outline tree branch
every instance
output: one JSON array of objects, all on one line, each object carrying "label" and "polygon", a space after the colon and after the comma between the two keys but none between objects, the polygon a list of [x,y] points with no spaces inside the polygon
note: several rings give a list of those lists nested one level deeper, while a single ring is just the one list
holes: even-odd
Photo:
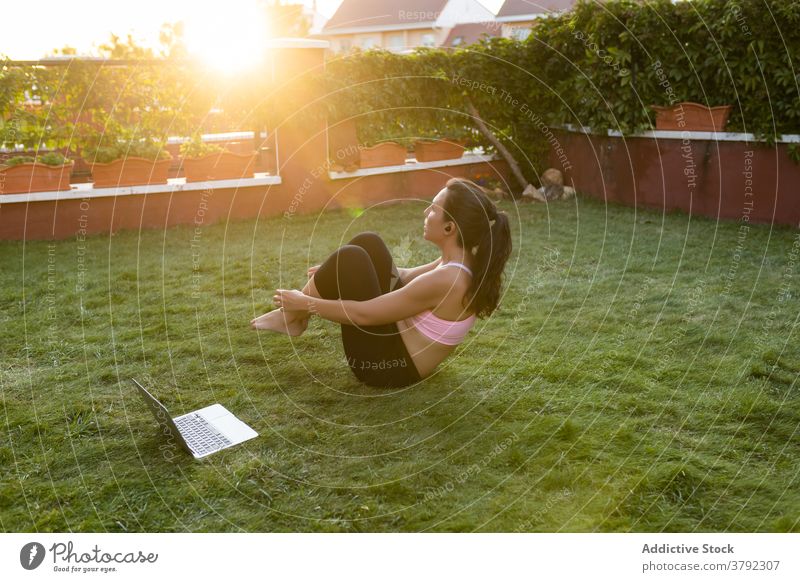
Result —
[{"label": "tree branch", "polygon": [[508,150],[487,126],[477,109],[471,101],[467,98],[466,103],[468,110],[479,130],[493,145],[505,160],[508,164],[513,174],[523,191],[523,195],[533,189],[522,173],[519,166],[516,161]]}]

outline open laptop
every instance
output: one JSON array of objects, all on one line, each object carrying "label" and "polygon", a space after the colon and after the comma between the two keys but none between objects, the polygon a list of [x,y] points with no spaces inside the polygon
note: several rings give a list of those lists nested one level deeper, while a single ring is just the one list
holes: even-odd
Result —
[{"label": "open laptop", "polygon": [[197,459],[202,458],[224,449],[258,436],[256,432],[221,405],[215,404],[175,418],[171,417],[166,407],[146,390],[137,380],[131,379],[138,389],[140,394],[152,411],[163,434],[167,437],[171,436]]}]

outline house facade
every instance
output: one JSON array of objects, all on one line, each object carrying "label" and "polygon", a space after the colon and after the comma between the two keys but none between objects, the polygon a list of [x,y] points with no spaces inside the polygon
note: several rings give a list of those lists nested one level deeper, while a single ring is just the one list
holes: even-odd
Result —
[{"label": "house facade", "polygon": [[331,42],[331,50],[336,53],[347,52],[356,49],[366,50],[374,48],[380,48],[396,52],[403,52],[419,47],[437,47],[444,46],[453,29],[460,24],[492,22],[495,16],[476,0],[344,0],[336,12],[315,37]]},{"label": "house facade", "polygon": [[487,22],[459,24],[452,28],[446,40],[442,45],[445,48],[458,48],[473,44],[486,37],[494,37],[501,36],[502,29],[500,24],[495,21]]},{"label": "house facade", "polygon": [[575,5],[577,0],[505,0],[497,14],[495,20],[502,26],[502,37],[523,40],[529,36],[530,32],[539,19],[571,9]]}]

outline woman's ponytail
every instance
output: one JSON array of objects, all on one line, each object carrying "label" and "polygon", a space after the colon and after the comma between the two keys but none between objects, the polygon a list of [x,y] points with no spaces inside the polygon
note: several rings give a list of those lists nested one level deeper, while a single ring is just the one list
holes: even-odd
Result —
[{"label": "woman's ponytail", "polygon": [[[476,313],[489,315],[497,307],[500,298],[503,272],[511,251],[511,239],[510,228],[507,213],[500,211],[496,211],[495,218],[490,220],[490,227],[486,229],[476,250],[476,266],[478,270],[476,277],[480,286],[476,294]],[[483,311],[479,307],[484,307]]]},{"label": "woman's ponytail", "polygon": [[493,201],[487,197],[480,186],[468,180],[460,179],[451,179],[447,184],[448,194],[445,199],[444,209],[457,225],[460,245],[473,255],[473,277],[467,293],[469,300],[469,309],[479,317],[489,316],[499,305],[504,269],[512,250],[512,243],[508,216],[504,211],[499,211]]}]

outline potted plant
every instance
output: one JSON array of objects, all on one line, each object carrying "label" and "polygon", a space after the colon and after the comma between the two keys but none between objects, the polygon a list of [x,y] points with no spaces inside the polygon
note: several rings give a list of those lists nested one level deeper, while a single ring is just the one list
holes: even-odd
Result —
[{"label": "potted plant", "polygon": [[[407,145],[409,138],[408,133],[401,123],[397,116],[390,111],[373,111],[353,118],[353,122],[346,120],[334,125],[340,127],[347,139],[335,145],[351,155],[347,162],[352,165],[356,159],[361,168],[368,168],[404,165],[408,156]],[[352,155],[351,149],[346,146],[353,138],[352,124],[354,121],[358,155]]]},{"label": "potted plant", "polygon": [[656,113],[656,130],[678,130],[719,132],[724,131],[732,106],[707,107],[701,104],[690,102],[683,102],[668,106],[650,106]]},{"label": "potted plant", "polygon": [[417,136],[425,136],[416,138],[414,145],[414,155],[418,162],[427,162],[461,158],[466,148],[476,145],[474,132],[471,127],[466,126],[464,120],[445,113],[438,122],[430,122],[427,126],[417,125]]},{"label": "potted plant", "polygon": [[91,168],[95,188],[116,187],[166,183],[171,160],[171,156],[166,150],[161,143],[148,139],[127,141],[113,141],[110,145],[102,146],[92,149],[84,150],[85,161]]},{"label": "potted plant", "polygon": [[420,162],[427,162],[461,158],[465,149],[465,143],[463,140],[449,139],[425,139],[423,140],[417,140],[414,144],[414,150],[415,158]]},{"label": "potted plant", "polygon": [[191,140],[182,144],[180,150],[183,168],[187,182],[194,182],[214,180],[235,179],[253,176],[257,152],[246,154],[237,154],[230,152],[219,146],[202,142],[198,135]]},{"label": "potted plant", "polygon": [[35,158],[31,156],[16,156],[6,161],[4,166],[0,166],[0,194],[13,194],[35,192],[58,191],[70,190],[70,175],[72,170],[73,162],[57,152],[51,152]]},{"label": "potted plant", "polygon": [[364,168],[383,167],[387,166],[404,165],[407,157],[407,150],[405,146],[397,142],[391,141],[387,141],[377,143],[371,146],[361,148],[360,155],[360,167]]}]

